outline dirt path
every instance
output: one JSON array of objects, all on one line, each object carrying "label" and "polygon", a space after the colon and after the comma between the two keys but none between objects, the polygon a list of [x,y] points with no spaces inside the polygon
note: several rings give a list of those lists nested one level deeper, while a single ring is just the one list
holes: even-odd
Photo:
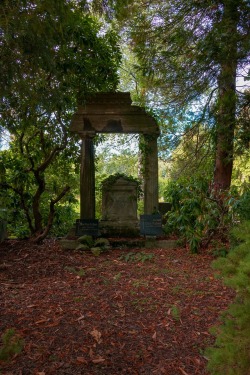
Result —
[{"label": "dirt path", "polygon": [[[26,241],[8,241],[0,245],[0,334],[11,328],[24,339],[24,346],[21,353],[13,357],[7,362],[0,362],[1,375],[17,375],[82,374],[86,375],[99,374],[106,375],[129,374],[183,375],[206,374],[206,360],[203,355],[204,349],[214,341],[208,330],[217,322],[220,311],[226,308],[232,297],[232,292],[213,277],[214,273],[210,266],[212,258],[210,255],[192,255],[184,249],[169,250],[157,249],[139,249],[129,250],[130,255],[126,260],[127,250],[114,250],[98,257],[62,250],[56,241],[49,240],[39,247]],[[141,253],[139,262],[135,255],[136,251]]]}]

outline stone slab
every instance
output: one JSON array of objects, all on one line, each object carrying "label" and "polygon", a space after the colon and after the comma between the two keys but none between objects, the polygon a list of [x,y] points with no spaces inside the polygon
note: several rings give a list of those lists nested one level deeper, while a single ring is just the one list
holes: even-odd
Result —
[{"label": "stone slab", "polygon": [[149,248],[151,249],[156,248],[169,249],[173,249],[178,247],[178,242],[175,240],[162,240],[150,239],[146,239],[145,242],[145,248]]},{"label": "stone slab", "polygon": [[76,228],[75,232],[76,236],[89,235],[96,237],[99,236],[99,224],[98,220],[94,219],[93,220],[87,219],[77,219],[76,222]]},{"label": "stone slab", "polygon": [[79,242],[76,240],[72,240],[64,238],[59,241],[62,248],[68,250],[74,250],[79,246]]},{"label": "stone slab", "polygon": [[162,236],[164,233],[162,227],[162,216],[159,214],[155,214],[151,215],[140,215],[140,233],[141,235],[150,236]]}]

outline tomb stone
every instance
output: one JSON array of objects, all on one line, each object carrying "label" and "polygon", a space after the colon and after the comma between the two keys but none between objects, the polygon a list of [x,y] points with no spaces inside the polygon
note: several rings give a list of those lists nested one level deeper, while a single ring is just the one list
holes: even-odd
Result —
[{"label": "tomb stone", "polygon": [[100,223],[101,231],[104,235],[124,235],[131,236],[138,235],[139,231],[139,227],[137,215],[137,200],[138,182],[128,177],[124,176],[114,175],[103,181],[102,186],[102,219]]}]

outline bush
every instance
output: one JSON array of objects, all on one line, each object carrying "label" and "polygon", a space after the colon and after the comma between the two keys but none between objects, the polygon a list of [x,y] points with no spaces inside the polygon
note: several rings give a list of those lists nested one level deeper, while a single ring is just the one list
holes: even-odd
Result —
[{"label": "bush", "polygon": [[250,220],[250,189],[248,186],[248,189],[244,192],[243,193],[239,199],[235,207],[235,210],[238,215],[240,220]]},{"label": "bush", "polygon": [[223,374],[232,375],[249,375],[250,363],[250,278],[250,223],[249,221],[242,224],[238,227],[234,229],[232,234],[235,238],[237,242],[242,241],[235,248],[231,250],[226,258],[221,258],[214,262],[214,267],[220,270],[224,280],[225,284],[233,288],[236,292],[236,297],[234,303],[232,303],[222,317],[222,325],[214,329],[217,336],[214,347],[207,349],[206,354],[209,358],[208,369],[212,375],[219,375]]},{"label": "bush", "polygon": [[[78,215],[75,211],[74,204],[65,203],[65,205],[57,205],[53,222],[53,224],[49,233],[49,236],[54,237],[61,237],[66,235],[72,227]],[[28,238],[31,234],[28,226],[27,219],[23,211],[15,209],[13,210],[10,209],[8,212],[8,231],[9,235],[19,238]],[[46,225],[47,214],[49,213],[46,210],[42,209],[43,220]]]},{"label": "bush", "polygon": [[170,183],[165,193],[165,200],[172,202],[172,210],[166,215],[167,223],[164,229],[167,234],[176,234],[185,242],[189,245],[191,251],[194,253],[198,252],[199,248],[203,245],[207,246],[215,235],[219,234],[221,239],[225,241],[225,234],[231,225],[233,212],[232,207],[234,206],[236,198],[230,193],[221,197],[216,197],[209,187],[209,181],[204,178],[199,178],[187,179],[179,179],[178,181]]}]

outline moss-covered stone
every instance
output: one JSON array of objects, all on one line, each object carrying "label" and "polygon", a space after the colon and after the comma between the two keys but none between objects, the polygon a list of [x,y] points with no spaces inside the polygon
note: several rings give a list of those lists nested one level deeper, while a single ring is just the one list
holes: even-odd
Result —
[{"label": "moss-covered stone", "polygon": [[92,236],[88,235],[84,235],[78,238],[78,242],[81,244],[84,244],[88,246],[89,247],[93,246],[94,242]]},{"label": "moss-covered stone", "polygon": [[102,252],[102,251],[101,247],[92,247],[90,250],[93,255],[95,256],[99,256]]},{"label": "moss-covered stone", "polygon": [[108,239],[104,238],[100,238],[96,240],[94,244],[94,247],[98,246],[99,247],[104,247],[106,248],[110,246],[110,243]]},{"label": "moss-covered stone", "polygon": [[63,249],[68,250],[75,250],[79,244],[80,243],[76,240],[72,240],[63,238],[63,239],[60,240],[60,244]]},{"label": "moss-covered stone", "polygon": [[76,251],[86,251],[90,249],[88,245],[86,244],[81,244],[77,246]]}]

